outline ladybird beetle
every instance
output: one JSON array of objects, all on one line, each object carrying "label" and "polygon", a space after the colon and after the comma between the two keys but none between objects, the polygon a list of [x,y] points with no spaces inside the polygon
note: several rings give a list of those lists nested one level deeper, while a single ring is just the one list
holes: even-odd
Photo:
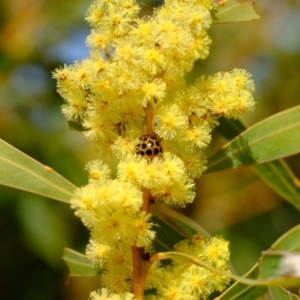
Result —
[{"label": "ladybird beetle", "polygon": [[138,154],[146,158],[152,159],[156,156],[162,155],[163,151],[161,146],[159,142],[155,136],[147,135],[143,135],[138,139],[140,139],[140,143],[137,146],[136,150],[137,154]]}]

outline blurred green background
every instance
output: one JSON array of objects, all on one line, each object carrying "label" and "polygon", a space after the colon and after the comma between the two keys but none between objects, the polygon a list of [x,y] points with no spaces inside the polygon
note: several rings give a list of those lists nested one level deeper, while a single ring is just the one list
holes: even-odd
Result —
[{"label": "blurred green background", "polygon": [[[37,160],[51,167],[79,187],[87,182],[83,169],[86,162],[97,157],[97,153],[80,134],[69,130],[67,123],[60,110],[62,100],[56,92],[55,83],[51,76],[52,70],[65,63],[70,64],[87,56],[89,51],[85,46],[85,39],[89,32],[88,24],[84,20],[85,12],[92,1],[0,0],[0,137]],[[98,279],[67,278],[68,272],[61,258],[64,246],[83,251],[88,240],[88,233],[67,205],[23,192],[0,186],[0,299],[45,300],[64,299],[83,300],[88,298],[89,291],[99,288]],[[214,25],[210,31],[213,41],[210,58],[196,63],[191,77],[239,68],[245,68],[252,74],[256,84],[255,99],[257,103],[255,111],[245,116],[245,121],[251,125],[271,115],[300,103],[300,1],[277,1],[257,0],[256,8],[261,17],[259,21],[222,25]],[[221,234],[230,240],[233,264],[240,274],[248,270],[258,258],[261,251],[267,249],[282,233],[300,222],[300,213],[280,198],[248,168],[207,175],[197,181],[198,196],[194,204],[189,206],[185,212],[214,234]],[[300,164],[299,155],[286,159],[293,171],[300,177]],[[214,132],[215,139],[207,154],[212,152],[225,142]],[[157,5],[160,1],[143,0],[142,4],[143,10],[150,10],[152,5]]]}]

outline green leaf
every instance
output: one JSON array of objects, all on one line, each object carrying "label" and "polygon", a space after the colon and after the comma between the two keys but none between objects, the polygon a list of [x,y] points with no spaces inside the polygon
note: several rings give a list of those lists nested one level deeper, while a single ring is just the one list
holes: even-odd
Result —
[{"label": "green leaf", "polygon": [[200,233],[207,237],[211,236],[206,230],[197,223],[188,217],[174,210],[168,206],[162,203],[156,203],[150,212],[158,219],[159,219],[166,224],[174,231],[178,232],[183,238],[188,239],[192,238],[196,233]]},{"label": "green leaf", "polygon": [[[296,284],[299,284],[300,279],[298,278],[279,277],[278,274],[279,270],[278,263],[278,259],[276,263],[274,260],[270,259],[269,255],[264,255],[260,261],[260,270],[258,264],[255,264],[251,270],[245,275],[245,278],[254,278],[258,277],[262,280],[269,278],[271,279],[264,283],[267,285],[284,285],[288,286]],[[236,282],[221,295],[219,296],[218,300],[251,300],[256,299],[260,296],[266,293],[268,290],[266,286],[250,286],[240,282]],[[300,225],[297,225],[282,236],[272,245],[269,251],[282,251],[287,252],[300,251]]]},{"label": "green leaf", "polygon": [[156,224],[155,228],[156,234],[156,236],[154,242],[155,251],[161,252],[162,251],[169,251],[173,249],[173,246],[181,240],[185,239],[186,237],[184,236],[179,232],[163,221],[153,216],[152,219],[154,224]]},{"label": "green leaf", "polygon": [[84,128],[81,122],[77,121],[79,122],[73,121],[68,121],[69,129],[75,131],[83,132],[84,130]]},{"label": "green leaf", "polygon": [[159,252],[164,251],[168,251],[172,250],[174,245],[180,241],[184,239],[189,239],[195,234],[199,232],[206,236],[210,235],[200,226],[195,222],[189,218],[180,213],[173,210],[169,207],[162,203],[156,203],[151,210],[153,223],[157,225],[155,228],[156,232],[156,237],[154,242],[155,246],[155,250]]},{"label": "green leaf", "polygon": [[214,16],[213,22],[214,24],[235,22],[248,21],[259,19],[260,17],[256,12],[254,6],[254,1],[246,1],[224,0],[220,0],[218,3],[218,10],[216,14]]},{"label": "green leaf", "polygon": [[96,270],[92,263],[92,262],[89,261],[85,255],[78,252],[74,250],[67,248],[64,249],[63,259],[66,263],[69,269],[70,273],[69,275],[73,277],[86,276],[90,276],[88,277],[95,276],[101,274],[102,270]]},{"label": "green leaf", "polygon": [[73,194],[73,192],[76,188],[73,184],[68,181],[49,167],[42,164],[36,161],[4,141],[0,139],[0,184],[14,188],[19,189],[60,201],[68,203]]},{"label": "green leaf", "polygon": [[292,205],[297,209],[300,210],[300,186],[299,181],[287,164],[282,160],[275,161],[252,167],[255,173],[261,178],[276,192],[284,199]]},{"label": "green leaf", "polygon": [[218,151],[209,158],[208,165],[208,172],[218,171],[228,169],[237,168],[242,166],[246,166],[254,164],[259,164],[295,154],[300,152],[300,117],[300,106],[295,107],[272,116],[254,125],[225,145]]},{"label": "green leaf", "polygon": [[[281,159],[275,161],[269,162],[259,165],[255,165],[251,167],[254,172],[263,180],[276,192],[284,199],[300,211],[300,185],[299,181],[287,164]],[[217,127],[217,130],[221,135],[227,139],[232,139],[245,130],[247,128],[238,120],[234,120],[220,119],[220,126]]]},{"label": "green leaf", "polygon": [[273,286],[271,286],[267,289],[269,289],[269,293],[270,297],[271,300],[279,300],[277,299],[284,300],[300,300],[298,299],[300,298],[286,290],[281,287]]}]

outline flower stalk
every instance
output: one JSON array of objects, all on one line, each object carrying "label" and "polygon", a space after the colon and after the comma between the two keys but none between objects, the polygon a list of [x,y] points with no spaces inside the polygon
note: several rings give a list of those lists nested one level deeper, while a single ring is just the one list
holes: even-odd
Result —
[{"label": "flower stalk", "polygon": [[132,246],[133,262],[133,276],[132,291],[134,295],[137,300],[143,300],[144,298],[144,293],[146,285],[146,281],[149,267],[151,267],[149,263],[144,257],[145,254],[144,247],[138,247]]}]

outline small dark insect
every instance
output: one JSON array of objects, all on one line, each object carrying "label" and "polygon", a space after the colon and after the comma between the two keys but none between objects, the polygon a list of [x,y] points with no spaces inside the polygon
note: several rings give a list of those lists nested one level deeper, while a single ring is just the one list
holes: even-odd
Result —
[{"label": "small dark insect", "polygon": [[155,136],[146,135],[142,135],[139,139],[140,139],[140,143],[137,146],[136,150],[137,154],[138,154],[146,158],[152,159],[156,156],[158,156],[162,155],[163,151],[163,150],[159,142]]},{"label": "small dark insect", "polygon": [[148,261],[149,260],[151,256],[149,252],[148,252],[144,254],[143,253],[142,260]]}]

